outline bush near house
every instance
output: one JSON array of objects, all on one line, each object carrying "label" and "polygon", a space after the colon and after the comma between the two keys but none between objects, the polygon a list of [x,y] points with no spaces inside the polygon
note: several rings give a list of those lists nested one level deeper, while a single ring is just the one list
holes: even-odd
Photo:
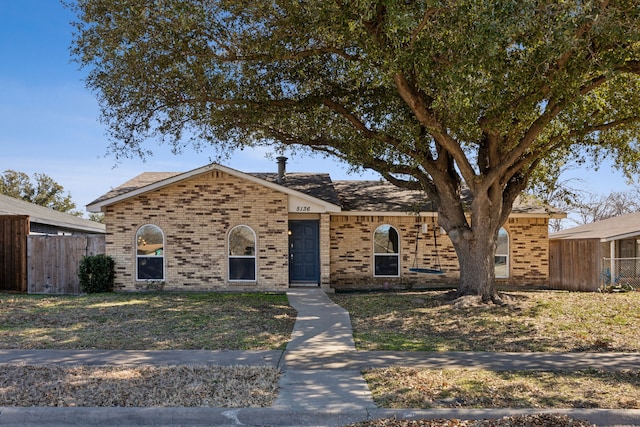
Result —
[{"label": "bush near house", "polygon": [[114,287],[114,260],[109,256],[100,254],[92,256],[84,256],[80,264],[78,273],[82,292],[89,293],[112,292]]}]

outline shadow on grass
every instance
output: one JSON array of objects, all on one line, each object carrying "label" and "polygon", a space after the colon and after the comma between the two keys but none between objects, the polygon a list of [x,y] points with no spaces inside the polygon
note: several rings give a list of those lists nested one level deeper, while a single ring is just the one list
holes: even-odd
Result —
[{"label": "shadow on grass", "polygon": [[553,352],[640,352],[640,338],[635,327],[640,319],[640,293],[618,294],[571,293],[542,291],[534,292],[511,292],[507,294],[509,304],[502,306],[491,305],[457,308],[450,304],[450,293],[433,291],[423,292],[385,292],[361,294],[339,294],[332,296],[333,301],[348,310],[351,316],[356,344],[360,350],[426,351]]},{"label": "shadow on grass", "polygon": [[0,348],[29,349],[110,349],[137,350],[201,349],[260,350],[285,349],[295,322],[295,311],[289,306],[285,295],[202,293],[198,294],[160,293],[111,293],[80,296],[50,296],[12,295],[1,298],[0,323]]},{"label": "shadow on grass", "polygon": [[634,409],[640,408],[640,373],[636,371],[615,372],[594,370],[549,372],[545,371],[519,371],[499,372],[457,369],[447,370],[430,370],[393,367],[382,369],[367,370],[365,375],[377,404],[389,408],[585,408]]}]

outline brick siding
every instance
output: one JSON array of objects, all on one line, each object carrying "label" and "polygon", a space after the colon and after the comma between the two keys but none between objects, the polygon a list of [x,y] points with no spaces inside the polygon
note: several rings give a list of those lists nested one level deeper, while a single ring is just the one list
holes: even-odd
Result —
[{"label": "brick siding", "polygon": [[511,217],[504,226],[509,234],[510,254],[510,277],[506,279],[499,279],[498,283],[502,282],[510,285],[521,286],[548,286],[549,270],[548,218]]},{"label": "brick siding", "polygon": [[[435,240],[433,234],[433,225],[430,218],[422,218],[418,221],[415,216],[359,216],[333,215],[331,219],[330,243],[331,255],[331,286],[336,289],[372,289],[389,288],[396,289],[419,288],[437,288],[454,286],[459,278],[459,268],[456,254],[450,239],[437,228]],[[510,218],[504,228],[508,231],[510,242],[509,264],[510,269],[508,278],[497,280],[499,284],[514,286],[545,286],[548,281],[548,220],[543,218]],[[376,229],[383,224],[389,224],[396,228],[399,233],[401,269],[399,277],[374,277],[373,268],[373,236]],[[436,257],[434,241],[437,241],[439,267],[446,272],[443,276],[408,271],[413,266],[428,268],[438,267],[438,261]],[[427,224],[428,231],[424,234],[420,224]],[[416,256],[416,236],[418,236],[418,248]]]},{"label": "brick siding", "polygon": [[[159,226],[165,234],[165,274],[164,289],[173,291],[186,290],[285,290],[288,286],[288,214],[286,194],[232,176],[220,171],[212,171],[167,187],[134,197],[109,207],[106,213],[107,232],[106,241],[107,253],[114,258],[116,269],[115,287],[119,290],[132,290],[143,289],[149,285],[144,281],[136,281],[135,263],[136,259],[135,239],[137,230],[146,223]],[[246,225],[252,228],[256,234],[257,281],[253,282],[228,282],[228,233],[235,225]]]},{"label": "brick siding", "polygon": [[[218,171],[211,171],[157,190],[132,197],[108,207],[106,213],[106,252],[114,258],[116,271],[115,286],[117,290],[137,290],[147,288],[150,283],[136,280],[136,232],[144,224],[155,224],[165,233],[165,271],[164,290],[179,291],[251,290],[282,291],[288,289],[288,197],[285,193]],[[409,272],[412,266],[431,268],[438,266],[434,248],[433,225],[430,217],[418,219],[410,215],[395,216],[330,214],[326,213],[313,216],[320,223],[320,282],[324,289],[430,288],[455,286],[459,276],[457,258],[449,237],[436,229],[440,268],[447,273],[441,276]],[[512,217],[504,226],[509,234],[509,277],[497,282],[512,286],[545,286],[549,276],[548,220],[544,218]],[[236,225],[248,225],[256,234],[257,277],[255,282],[228,281],[228,233]],[[384,224],[392,225],[399,232],[401,269],[399,277],[373,277],[373,236],[376,228]],[[426,233],[419,227],[427,223],[428,229]],[[416,236],[418,236],[418,250],[416,255]]]}]

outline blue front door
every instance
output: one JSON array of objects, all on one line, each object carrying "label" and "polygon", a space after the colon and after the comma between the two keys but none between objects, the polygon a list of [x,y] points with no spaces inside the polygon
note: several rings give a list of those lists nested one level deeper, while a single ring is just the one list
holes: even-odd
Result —
[{"label": "blue front door", "polygon": [[291,284],[319,284],[320,275],[319,262],[319,221],[296,220],[289,222],[289,279]]}]

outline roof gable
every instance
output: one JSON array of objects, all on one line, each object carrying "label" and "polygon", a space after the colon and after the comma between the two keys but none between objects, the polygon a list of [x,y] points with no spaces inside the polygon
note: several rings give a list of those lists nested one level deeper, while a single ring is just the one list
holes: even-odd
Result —
[{"label": "roof gable", "polygon": [[277,183],[278,173],[251,173],[249,174],[263,180],[289,188],[334,205],[340,205],[340,201],[337,194],[329,174],[325,173],[316,174],[312,173],[287,173],[285,178],[281,183]]},{"label": "roof gable", "polygon": [[171,172],[146,172],[139,175],[110,191],[89,204],[86,209],[92,212],[99,212],[105,207],[151,191],[156,190],[210,171],[218,170],[239,178],[300,198],[309,200],[321,205],[328,211],[338,212],[341,208],[337,205],[338,199],[332,189],[332,184],[328,174],[287,174],[286,178],[282,184],[276,182],[277,174],[255,174],[245,173],[214,163],[185,173]]}]

